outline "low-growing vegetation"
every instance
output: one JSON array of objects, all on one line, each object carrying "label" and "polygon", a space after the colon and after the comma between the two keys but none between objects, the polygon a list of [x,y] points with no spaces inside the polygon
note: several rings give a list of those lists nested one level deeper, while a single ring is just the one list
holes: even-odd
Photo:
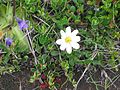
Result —
[{"label": "low-growing vegetation", "polygon": [[[11,74],[15,72],[19,72],[25,69],[29,71],[31,75],[28,82],[32,83],[36,82],[35,88],[39,89],[62,90],[66,89],[62,89],[66,83],[70,82],[73,86],[72,90],[81,90],[78,85],[84,77],[88,77],[84,80],[88,81],[87,80],[95,85],[96,90],[99,90],[99,87],[103,87],[106,90],[112,85],[114,85],[114,81],[117,80],[120,76],[118,73],[114,78],[110,78],[107,71],[115,72],[119,72],[120,54],[120,0],[0,0],[0,75],[4,75],[5,73]],[[101,84],[94,80],[92,73],[100,70],[101,76],[105,77],[102,84]],[[82,74],[75,79],[77,73],[81,72],[82,70]]]}]

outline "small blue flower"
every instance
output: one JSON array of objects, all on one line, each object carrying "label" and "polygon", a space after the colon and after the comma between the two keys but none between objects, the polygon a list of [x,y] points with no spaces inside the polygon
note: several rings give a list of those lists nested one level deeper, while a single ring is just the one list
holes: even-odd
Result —
[{"label": "small blue flower", "polygon": [[16,17],[16,20],[18,23],[20,30],[27,29],[28,27],[28,23],[27,25],[28,21],[29,20],[21,20],[20,18]]},{"label": "small blue flower", "polygon": [[6,46],[11,46],[11,45],[13,41],[11,38],[6,38],[5,40]]}]

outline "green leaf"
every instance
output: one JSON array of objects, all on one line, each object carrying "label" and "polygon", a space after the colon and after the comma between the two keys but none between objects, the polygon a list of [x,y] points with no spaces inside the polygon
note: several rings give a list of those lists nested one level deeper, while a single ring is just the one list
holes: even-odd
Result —
[{"label": "green leaf", "polygon": [[27,4],[31,4],[30,3],[31,0],[25,0],[26,5]]},{"label": "green leaf", "polygon": [[13,60],[13,64],[16,66],[18,66],[19,63],[18,60]]},{"label": "green leaf", "polygon": [[65,15],[64,17],[59,20],[56,21],[58,22],[56,22],[58,27],[61,28],[63,28],[64,25],[68,25],[69,23],[69,21]]},{"label": "green leaf", "polygon": [[6,62],[8,62],[10,58],[9,59],[10,53],[8,49],[5,45],[1,44],[0,45],[0,49],[1,49],[5,52],[7,53],[4,54],[3,63],[6,64],[8,63]]},{"label": "green leaf", "polygon": [[62,68],[67,72],[69,68],[69,64],[68,61],[62,61],[61,64]]},{"label": "green leaf", "polygon": [[73,72],[71,70],[67,75],[69,76],[67,76],[70,82],[72,82],[73,76]]},{"label": "green leaf", "polygon": [[56,56],[60,53],[57,51],[51,51],[51,55],[54,56]]},{"label": "green leaf", "polygon": [[44,35],[41,35],[39,38],[39,43],[43,45],[48,44],[49,38]]},{"label": "green leaf", "polygon": [[20,27],[15,26],[17,27],[13,27],[12,29],[14,36],[14,42],[16,46],[15,45],[15,50],[19,51],[17,52],[22,52],[28,50],[29,48],[28,42],[26,37],[24,33],[18,28]]},{"label": "green leaf", "polygon": [[10,24],[11,21],[12,23],[12,18],[13,14],[12,16],[13,12],[12,14],[12,8],[9,4],[6,6],[5,7],[2,3],[0,6],[0,28],[3,28]]},{"label": "green leaf", "polygon": [[76,10],[75,6],[71,6],[70,9],[72,12],[75,12]]},{"label": "green leaf", "polygon": [[75,63],[73,59],[70,59],[69,62],[70,66],[74,66]]},{"label": "green leaf", "polygon": [[77,3],[79,1],[77,0],[73,0],[74,3]]},{"label": "green leaf", "polygon": [[93,17],[92,20],[92,25],[98,25],[99,23],[99,21],[97,17]]}]

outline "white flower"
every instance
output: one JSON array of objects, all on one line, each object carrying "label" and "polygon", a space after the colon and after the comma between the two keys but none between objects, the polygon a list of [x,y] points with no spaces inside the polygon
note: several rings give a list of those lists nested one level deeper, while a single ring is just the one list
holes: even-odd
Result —
[{"label": "white flower", "polygon": [[62,30],[60,31],[61,35],[61,39],[59,39],[55,42],[59,45],[60,45],[60,49],[63,50],[67,49],[66,50],[68,54],[69,52],[69,55],[72,51],[72,47],[75,49],[79,49],[79,47],[80,47],[78,43],[80,40],[80,36],[75,36],[78,34],[78,30],[73,30],[75,31],[71,32],[71,27],[70,26],[66,28],[66,32],[65,32]]}]

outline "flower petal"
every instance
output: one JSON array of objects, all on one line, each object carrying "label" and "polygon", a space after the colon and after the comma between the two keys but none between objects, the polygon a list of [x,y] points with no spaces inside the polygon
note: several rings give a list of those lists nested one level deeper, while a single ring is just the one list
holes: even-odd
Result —
[{"label": "flower petal", "polygon": [[67,35],[71,35],[71,27],[69,25],[66,29],[66,33]]},{"label": "flower petal", "polygon": [[75,36],[78,34],[78,30],[74,30],[72,33],[72,35],[76,35]]},{"label": "flower petal", "polygon": [[16,16],[16,20],[18,23],[20,30],[27,29],[28,27],[28,23],[27,25],[28,21],[27,19],[26,21],[21,19],[17,17]]},{"label": "flower petal", "polygon": [[79,42],[80,40],[80,36],[72,36],[72,42]]},{"label": "flower petal", "polygon": [[59,49],[64,51],[66,47],[65,45],[61,45],[60,47],[61,48]]},{"label": "flower petal", "polygon": [[24,23],[23,28],[23,29],[27,29],[28,28],[28,24]]},{"label": "flower petal", "polygon": [[72,42],[71,45],[74,49],[79,49],[80,47],[81,46],[77,43]]},{"label": "flower petal", "polygon": [[64,31],[62,29],[60,32],[62,38],[64,38],[66,35]]},{"label": "flower petal", "polygon": [[17,22],[20,23],[23,21],[20,19],[21,18],[15,17]]},{"label": "flower petal", "polygon": [[62,39],[59,39],[55,42],[59,45],[63,44],[62,43]]},{"label": "flower petal", "polygon": [[7,38],[5,39],[6,45],[6,46],[10,46],[12,44],[13,40],[11,38]]},{"label": "flower petal", "polygon": [[72,52],[72,48],[70,44],[68,46],[67,44],[66,50],[68,54],[71,54]]}]

